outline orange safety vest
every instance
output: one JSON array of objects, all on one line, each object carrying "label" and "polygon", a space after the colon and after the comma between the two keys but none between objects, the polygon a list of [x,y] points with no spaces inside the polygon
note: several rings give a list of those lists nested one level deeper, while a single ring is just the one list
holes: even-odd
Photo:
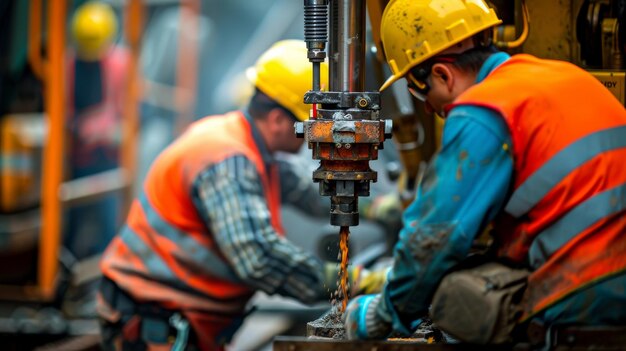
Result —
[{"label": "orange safety vest", "polygon": [[102,273],[139,302],[157,302],[167,308],[181,310],[206,311],[213,315],[236,316],[241,314],[254,291],[240,280],[216,246],[212,234],[192,201],[192,192],[199,173],[216,163],[234,155],[242,155],[255,164],[263,184],[273,227],[281,236],[283,232],[280,222],[280,193],[276,166],[266,167],[261,154],[254,141],[250,124],[241,112],[233,112],[223,116],[210,116],[196,122],[155,160],[146,178],[141,195],[133,203],[125,226],[105,251],[101,264]]},{"label": "orange safety vest", "polygon": [[526,317],[530,317],[584,287],[626,270],[626,110],[598,80],[574,65],[564,62],[539,59],[529,55],[520,54],[514,56],[491,72],[485,80],[464,92],[450,107],[469,104],[490,108],[502,115],[511,133],[514,164],[513,190],[504,212],[495,220],[494,227],[500,255],[518,262],[528,262],[533,269],[527,290]]}]

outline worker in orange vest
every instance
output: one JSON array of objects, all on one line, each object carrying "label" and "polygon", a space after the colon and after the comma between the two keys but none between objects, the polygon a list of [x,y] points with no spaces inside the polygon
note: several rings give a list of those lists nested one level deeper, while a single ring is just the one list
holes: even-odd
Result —
[{"label": "worker in orange vest", "polygon": [[[125,225],[106,250],[101,263],[104,278],[98,298],[98,310],[103,322],[102,334],[105,350],[183,349],[185,345],[202,351],[221,350],[241,324],[247,303],[255,291],[290,296],[307,303],[327,299],[336,285],[338,269],[336,263],[324,263],[284,239],[280,216],[281,200],[289,201],[309,213],[327,213],[327,206],[316,206],[321,198],[310,180],[294,179],[294,171],[278,165],[272,154],[278,151],[296,153],[304,142],[294,134],[294,122],[308,119],[310,107],[303,102],[304,93],[311,87],[312,69],[308,61],[304,41],[286,40],[273,44],[246,73],[256,89],[245,110],[200,119],[158,156],[148,173],[139,196],[133,203]],[[371,289],[372,275],[358,266],[349,271],[354,291]],[[328,67],[324,62],[321,77],[327,77]]]},{"label": "worker in orange vest", "polygon": [[[574,339],[580,341],[593,334],[586,326],[626,325],[626,126],[626,111],[617,99],[593,76],[570,63],[541,59],[525,54],[511,56],[495,49],[491,42],[491,29],[502,22],[484,0],[391,0],[382,15],[381,37],[387,62],[393,75],[380,89],[385,90],[395,81],[405,77],[408,89],[416,99],[423,101],[427,110],[445,117],[442,145],[422,180],[415,200],[404,212],[404,226],[394,252],[395,260],[382,293],[358,297],[350,302],[345,320],[348,336],[358,339],[384,338],[391,334],[407,335],[429,312],[436,324],[438,318],[450,327],[447,331],[463,341],[489,343],[495,327],[516,328],[525,322],[539,331],[537,345],[547,340],[552,344]],[[473,240],[492,223],[494,260],[504,261],[515,269],[529,269],[523,301],[509,306],[514,309],[493,314],[479,298],[474,304],[467,294],[440,294],[437,286],[454,286],[449,273],[467,259]],[[483,283],[459,272],[456,288],[465,288],[459,281],[475,282],[485,297],[496,291],[507,292],[501,282],[515,277],[512,270],[506,275],[485,277]],[[442,317],[440,311],[450,308],[455,299],[467,299],[455,313]],[[481,320],[487,315],[510,319],[515,325],[501,325],[502,319]],[[479,331],[466,336],[458,326]],[[520,315],[511,313],[518,307]]]}]

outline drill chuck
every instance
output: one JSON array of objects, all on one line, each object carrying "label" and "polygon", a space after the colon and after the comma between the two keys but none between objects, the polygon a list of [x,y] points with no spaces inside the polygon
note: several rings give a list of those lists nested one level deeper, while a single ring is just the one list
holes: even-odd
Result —
[{"label": "drill chuck", "polygon": [[352,226],[356,226],[359,224],[358,197],[357,195],[349,197],[339,196],[331,196],[330,219],[330,225],[347,227]]}]

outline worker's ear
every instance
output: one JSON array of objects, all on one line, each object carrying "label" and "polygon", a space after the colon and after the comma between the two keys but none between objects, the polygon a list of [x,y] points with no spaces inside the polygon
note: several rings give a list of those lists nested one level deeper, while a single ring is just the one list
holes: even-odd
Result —
[{"label": "worker's ear", "polygon": [[446,86],[448,91],[451,92],[454,86],[455,80],[454,72],[449,66],[442,63],[437,63],[433,65],[431,74],[433,80],[437,80]]},{"label": "worker's ear", "polygon": [[277,108],[271,111],[277,111],[276,119],[276,123],[285,128],[293,128],[294,120],[289,113],[285,110],[280,108]]},{"label": "worker's ear", "polygon": [[284,122],[284,112],[279,108],[274,108],[268,112],[266,118],[268,125],[273,130],[277,128],[280,128],[281,126]]}]

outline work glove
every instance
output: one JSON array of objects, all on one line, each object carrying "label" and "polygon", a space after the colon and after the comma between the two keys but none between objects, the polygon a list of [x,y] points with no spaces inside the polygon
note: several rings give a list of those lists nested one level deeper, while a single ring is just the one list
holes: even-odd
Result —
[{"label": "work glove", "polygon": [[[348,274],[349,292],[350,296],[354,296],[364,294],[371,294],[380,292],[386,281],[387,273],[391,267],[387,267],[383,269],[373,270],[372,271],[364,268],[360,265],[350,265],[348,268]],[[331,291],[337,288],[340,277],[339,272],[340,268],[338,264],[332,263],[325,263],[324,268],[324,286]]]},{"label": "work glove", "polygon": [[360,199],[363,203],[360,211],[364,214],[364,218],[391,225],[395,224],[400,222],[403,210],[402,202],[399,196],[395,191],[393,193],[382,195],[372,198],[363,197],[363,200]]},{"label": "work glove", "polygon": [[380,318],[376,310],[378,305],[381,301],[381,294],[375,294],[373,295],[362,295],[350,301],[344,314],[344,324],[346,335],[349,340],[368,339],[384,339],[389,335],[392,329],[390,324]]},{"label": "work glove", "polygon": [[391,267],[384,268],[374,270],[361,269],[358,275],[354,279],[353,288],[351,291],[353,296],[365,294],[373,294],[381,292],[383,287],[386,282],[388,273]]}]

